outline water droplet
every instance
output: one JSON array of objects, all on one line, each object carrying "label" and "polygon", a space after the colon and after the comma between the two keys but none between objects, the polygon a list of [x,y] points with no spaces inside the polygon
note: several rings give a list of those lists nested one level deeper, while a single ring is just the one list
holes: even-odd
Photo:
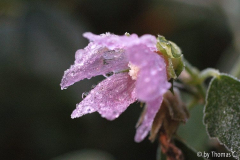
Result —
[{"label": "water droplet", "polygon": [[115,72],[110,72],[106,74],[105,73],[105,77],[109,77],[113,75],[114,73]]},{"label": "water droplet", "polygon": [[104,59],[103,62],[104,66],[105,65],[109,64],[108,60]]},{"label": "water droplet", "polygon": [[89,108],[88,107],[87,112],[91,112],[93,110]]},{"label": "water droplet", "polygon": [[119,101],[123,101],[125,99],[123,97],[119,97],[118,99]]},{"label": "water droplet", "polygon": [[151,72],[151,75],[156,75],[157,71],[155,70],[151,70],[150,74]]},{"label": "water droplet", "polygon": [[88,92],[83,92],[82,95],[82,99],[83,99],[90,93]]},{"label": "water droplet", "polygon": [[97,97],[98,99],[102,99],[102,94],[98,94]]},{"label": "water droplet", "polygon": [[93,85],[92,84],[91,89],[93,89],[97,86],[95,85]]},{"label": "water droplet", "polygon": [[145,82],[149,82],[150,80],[149,76],[148,78],[147,76],[144,80]]},{"label": "water droplet", "polygon": [[106,60],[112,60],[113,59],[115,54],[113,53],[116,53],[115,50],[109,50],[105,52],[104,51],[103,58]]},{"label": "water droplet", "polygon": [[119,114],[117,111],[113,111],[112,113],[114,118],[118,118]]}]

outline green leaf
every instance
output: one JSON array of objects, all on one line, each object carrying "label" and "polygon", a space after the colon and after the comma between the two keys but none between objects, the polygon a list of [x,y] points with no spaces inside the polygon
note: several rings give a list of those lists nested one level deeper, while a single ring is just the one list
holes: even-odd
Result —
[{"label": "green leaf", "polygon": [[240,81],[235,78],[225,74],[221,74],[220,76],[212,80],[209,86],[208,93],[206,99],[204,122],[210,137],[217,138],[221,143],[225,145],[225,147],[238,157],[240,156]]},{"label": "green leaf", "polygon": [[196,151],[187,145],[183,142],[177,139],[175,139],[175,142],[174,140],[176,146],[180,149],[181,149],[182,152],[184,156],[184,160],[204,160],[204,159],[203,157],[199,157]]}]

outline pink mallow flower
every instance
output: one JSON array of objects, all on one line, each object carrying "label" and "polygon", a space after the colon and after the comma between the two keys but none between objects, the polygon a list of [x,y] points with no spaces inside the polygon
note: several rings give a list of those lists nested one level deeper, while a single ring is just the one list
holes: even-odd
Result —
[{"label": "pink mallow flower", "polygon": [[142,141],[148,134],[151,128],[154,118],[160,107],[163,99],[163,94],[169,89],[171,85],[167,80],[166,65],[164,58],[157,54],[157,50],[156,45],[157,41],[155,36],[149,35],[144,35],[139,37],[135,34],[120,36],[108,33],[99,35],[95,35],[88,32],[83,34],[83,36],[89,39],[90,43],[83,49],[81,49],[76,52],[74,65],[64,72],[64,75],[61,82],[61,88],[64,89],[76,82],[84,79],[99,75],[105,75],[110,72],[114,73],[101,82],[93,89],[89,93],[80,103],[76,105],[76,108],[71,115],[71,118],[76,118],[94,112],[98,112],[103,117],[109,120],[113,120],[119,117],[120,114],[125,111],[130,104],[138,100],[146,104],[146,113],[140,125],[137,129],[135,137],[135,141],[138,142]]}]

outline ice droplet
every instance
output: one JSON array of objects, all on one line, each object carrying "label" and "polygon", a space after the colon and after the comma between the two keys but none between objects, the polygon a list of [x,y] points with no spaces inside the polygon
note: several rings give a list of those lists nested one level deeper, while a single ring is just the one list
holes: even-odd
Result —
[{"label": "ice droplet", "polygon": [[156,75],[157,71],[155,70],[151,70],[150,74],[151,72],[151,75]]},{"label": "ice droplet", "polygon": [[115,72],[111,72],[107,73],[103,76],[107,78],[108,77],[112,76],[114,73]]},{"label": "ice droplet", "polygon": [[148,78],[147,76],[144,80],[145,82],[149,82],[150,80],[149,76]]},{"label": "ice droplet", "polygon": [[102,94],[98,94],[97,97],[98,99],[102,99]]},{"label": "ice droplet", "polygon": [[82,95],[82,99],[83,99],[90,93],[88,92],[83,92]]},{"label": "ice droplet", "polygon": [[87,112],[91,112],[92,109],[89,108],[88,107]]},{"label": "ice droplet", "polygon": [[93,85],[92,84],[91,89],[93,89],[97,86],[95,85]]}]

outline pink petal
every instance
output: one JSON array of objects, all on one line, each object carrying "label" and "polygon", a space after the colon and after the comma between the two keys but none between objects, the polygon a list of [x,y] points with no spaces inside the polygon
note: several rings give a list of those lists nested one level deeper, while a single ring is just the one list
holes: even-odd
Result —
[{"label": "pink petal", "polygon": [[163,96],[159,97],[151,101],[146,102],[147,108],[147,110],[142,123],[137,129],[135,137],[135,141],[137,142],[141,142],[148,134],[151,129],[153,121],[156,115],[156,114],[160,108],[161,102],[162,104],[163,97],[161,97]]},{"label": "pink petal", "polygon": [[116,118],[124,111],[125,111],[128,106],[135,101],[136,101],[135,90],[134,92],[135,83],[128,74],[129,73],[118,73],[120,74],[115,74],[109,77],[98,84],[94,89],[90,91],[90,93],[81,103],[77,104],[77,107],[73,112],[71,116],[72,118],[76,118],[86,114],[91,113],[96,111],[100,113],[102,117],[103,117],[109,120],[112,120]]},{"label": "pink petal", "polygon": [[120,48],[124,48],[125,44],[131,43],[138,39],[138,36],[135,34],[130,35],[132,36],[127,36],[125,35],[121,36],[108,33],[99,35],[96,35],[92,33],[88,32],[84,33],[83,36],[87,38],[91,41],[100,45],[106,46],[107,48],[112,49]]},{"label": "pink petal", "polygon": [[133,45],[140,44],[140,43],[145,45],[149,47],[151,50],[156,51],[156,44],[157,42],[156,37],[155,37],[151,35],[144,35],[139,38],[136,34],[132,34],[128,36],[124,35],[120,36],[108,33],[99,35],[96,35],[90,32],[87,32],[83,34],[83,36],[96,43],[100,45],[106,46],[106,47],[110,49],[123,48],[131,47]]},{"label": "pink petal", "polygon": [[126,53],[130,62],[140,68],[139,72],[137,76],[136,89],[137,98],[142,101],[150,101],[157,98],[157,97],[161,96],[170,88],[171,84],[167,81],[166,66],[164,59],[156,53],[151,51],[147,46],[140,44],[139,45],[135,45],[130,48],[126,49]]},{"label": "pink petal", "polygon": [[156,37],[152,35],[147,34],[142,36],[141,36],[139,40],[139,43],[135,43],[135,45],[138,44],[142,44],[148,47],[150,50],[154,52],[155,51],[157,51],[156,45],[157,43]]},{"label": "pink petal", "polygon": [[94,76],[108,74],[106,73],[124,70],[128,68],[127,64],[128,64],[125,54],[125,51],[120,49],[112,50],[110,50],[105,47],[103,47],[92,42],[88,44],[88,46],[83,49],[78,50],[75,55],[75,63],[69,69],[65,71],[60,85],[61,85],[62,89],[64,89],[76,82],[86,78],[90,79],[90,78]]}]

